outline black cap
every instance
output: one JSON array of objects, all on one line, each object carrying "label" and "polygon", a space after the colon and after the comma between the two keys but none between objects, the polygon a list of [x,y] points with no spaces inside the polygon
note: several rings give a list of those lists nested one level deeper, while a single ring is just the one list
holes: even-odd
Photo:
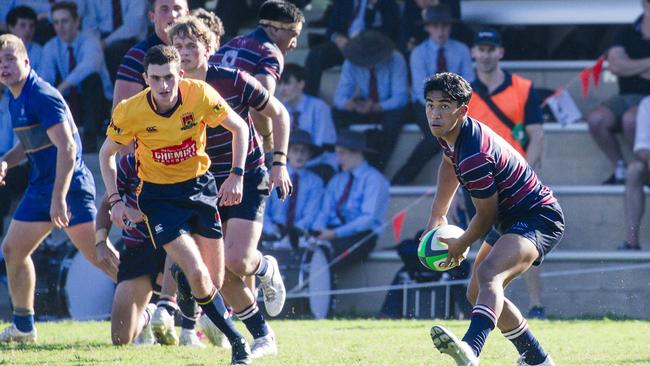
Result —
[{"label": "black cap", "polygon": [[444,24],[448,23],[452,23],[454,20],[450,10],[447,6],[443,5],[438,5],[426,8],[423,16],[423,20],[424,24],[438,24],[442,23]]},{"label": "black cap", "polygon": [[475,35],[473,44],[474,46],[483,45],[489,45],[497,47],[501,47],[502,46],[500,34],[495,29],[489,28],[485,28],[478,31]]},{"label": "black cap", "polygon": [[309,132],[301,129],[297,129],[290,132],[289,146],[290,145],[294,145],[298,144],[302,145],[306,145],[313,148],[313,144],[311,140],[311,136]]}]

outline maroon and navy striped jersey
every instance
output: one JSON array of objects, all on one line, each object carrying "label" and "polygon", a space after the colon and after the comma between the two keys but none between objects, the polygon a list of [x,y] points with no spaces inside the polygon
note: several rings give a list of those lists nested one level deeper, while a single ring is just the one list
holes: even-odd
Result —
[{"label": "maroon and navy striped jersey", "polygon": [[254,76],[260,74],[267,74],[272,76],[276,81],[279,80],[284,66],[284,56],[280,50],[270,39],[262,27],[258,27],[256,30],[248,34],[236,37],[225,44],[210,58],[210,62],[221,66],[239,69],[247,72]]},{"label": "maroon and navy striped jersey", "polygon": [[451,147],[442,138],[437,139],[443,148],[444,154],[451,159],[457,177],[462,186],[475,198],[487,198],[496,193],[498,197],[499,222],[528,211],[533,207],[557,202],[552,192],[548,187],[542,184],[533,170],[522,155],[518,153],[515,149],[487,126],[474,119],[467,117],[462,123],[461,129],[455,144]]},{"label": "maroon and navy striped jersey", "polygon": [[[270,97],[269,93],[258,80],[244,71],[214,65],[210,65],[207,72],[206,82],[218,91],[232,109],[248,124],[249,130],[248,148],[245,166],[246,172],[264,165],[264,156],[259,144],[259,138],[249,115],[249,108],[260,110],[264,109]],[[232,165],[232,134],[222,126],[207,129],[207,140],[206,151],[211,160],[210,172],[217,178],[223,178],[228,176]]]},{"label": "maroon and navy striped jersey", "polygon": [[163,43],[155,33],[149,36],[149,37],[133,46],[124,56],[122,62],[117,71],[117,80],[121,80],[138,83],[142,85],[143,89],[147,86],[142,75],[144,71],[144,64],[143,64],[146,53],[150,48]]},{"label": "maroon and navy striped jersey", "polygon": [[[117,165],[117,184],[118,192],[127,207],[138,210],[137,199],[136,193],[140,182],[137,174],[136,161],[134,154],[128,154],[121,157]],[[144,222],[134,224],[130,223],[127,229],[122,231],[122,236],[124,244],[128,247],[143,245],[152,245],[148,234],[148,230]]]}]

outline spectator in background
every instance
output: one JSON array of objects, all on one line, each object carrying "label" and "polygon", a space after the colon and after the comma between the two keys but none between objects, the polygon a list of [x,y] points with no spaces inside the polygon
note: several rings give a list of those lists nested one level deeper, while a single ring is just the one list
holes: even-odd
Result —
[{"label": "spectator in background", "polygon": [[[10,212],[12,201],[20,198],[28,184],[28,179],[29,169],[27,163],[23,163],[7,171],[7,174],[4,179],[6,184],[0,186],[0,236],[4,236],[4,219]],[[13,131],[9,106],[9,100],[10,96],[4,85],[0,83],[0,156],[4,156],[18,141]]]},{"label": "spectator in background", "polygon": [[[4,0],[0,2],[0,20],[5,21],[6,17],[11,10],[17,7],[23,6],[31,8],[37,15],[37,19],[35,35],[35,41],[40,44],[47,42],[50,38],[54,36],[54,31],[49,18],[51,11],[51,5],[62,0]],[[0,31],[7,30],[7,25],[3,23],[0,23]]]},{"label": "spectator in background", "polygon": [[[259,26],[252,32],[242,36],[236,37],[222,46],[209,61],[225,67],[237,68],[246,71],[260,81],[265,88],[273,95],[275,94],[276,84],[280,78],[284,65],[284,57],[291,49],[295,48],[305,20],[301,11],[294,5],[283,0],[268,0],[263,3],[259,11],[258,18]],[[270,120],[255,111],[251,111],[256,129],[263,139],[263,146],[266,153],[270,152],[274,147],[274,135]]]},{"label": "spectator in background", "polygon": [[[419,44],[427,38],[427,34],[424,29],[423,14],[427,8],[439,5],[445,5],[449,7],[453,18],[460,19],[460,0],[405,0],[401,16],[400,29],[399,48],[406,56]],[[454,33],[453,26],[452,33]]]},{"label": "spectator in background", "polygon": [[302,66],[295,64],[287,64],[280,80],[278,90],[280,98],[291,116],[291,133],[300,129],[308,132],[311,138],[311,158],[306,162],[306,166],[312,170],[327,182],[336,171],[338,167],[333,150],[336,139],[336,134],[330,108],[322,99],[304,94],[306,71]]},{"label": "spectator in background", "polygon": [[[473,91],[469,104],[469,116],[484,123],[518,151],[533,169],[538,170],[540,166],[544,142],[543,117],[539,99],[531,81],[516,74],[511,74],[501,68],[498,62],[505,56],[499,32],[493,29],[485,28],[476,33],[473,46],[471,50],[476,66],[476,78],[471,84]],[[529,318],[545,318],[545,312],[541,300],[541,290],[540,267],[534,266],[522,275],[525,281],[529,297]],[[471,218],[476,213],[469,192],[463,189],[466,208]],[[493,229],[484,240],[493,247],[500,235]]]},{"label": "spectator in background", "polygon": [[[317,175],[306,168],[307,162],[311,159],[313,152],[317,147],[313,145],[312,138],[308,131],[298,129],[291,132],[288,154],[288,169],[293,186],[293,192],[289,198],[282,202],[275,193],[270,196],[266,207],[263,231],[264,236],[270,240],[277,240],[288,234],[293,241],[311,230],[321,207],[324,191],[324,183]],[[295,240],[293,245],[298,245]]]},{"label": "spectator in background", "polygon": [[639,233],[641,222],[645,207],[645,202],[644,185],[650,186],[650,97],[646,97],[640,103],[638,108],[635,140],[634,145],[634,156],[628,167],[625,194],[625,206],[626,240],[617,248],[620,250],[640,250]]},{"label": "spectator in background", "polygon": [[80,19],[77,12],[77,5],[72,2],[59,2],[52,5],[52,18],[57,36],[52,39],[44,46],[40,72],[41,77],[55,87],[65,98],[77,123],[83,126],[83,144],[85,152],[97,152],[98,136],[104,133],[99,131],[104,121],[108,116],[108,101],[112,94],[112,87],[104,59],[102,49],[98,38],[89,33],[79,33]]},{"label": "spectator in background", "polygon": [[165,31],[167,27],[180,17],[188,15],[189,13],[187,0],[148,0],[149,8],[148,14],[151,21],[154,25],[154,33],[150,35],[144,40],[132,47],[123,58],[117,73],[116,81],[114,85],[113,108],[122,100],[127,99],[141,91],[147,86],[143,78],[144,69],[143,64],[144,57],[149,48],[162,44],[170,45],[171,43]]},{"label": "spectator in background", "polygon": [[106,57],[106,63],[112,82],[115,81],[117,70],[124,55],[135,43],[146,38],[148,22],[146,17],[147,9],[147,3],[142,0],[76,0],[80,8],[80,14],[82,21],[82,29],[86,32],[91,32],[101,39],[101,45]]},{"label": "spectator in background", "polygon": [[642,0],[643,14],[631,25],[626,25],[620,29],[613,44],[607,54],[609,69],[612,73],[618,76],[619,94],[606,101],[586,116],[590,132],[597,145],[605,154],[612,164],[615,172],[602,184],[624,184],[626,167],[623,155],[615,134],[622,130],[624,136],[631,144],[634,140],[637,108],[642,98],[650,93],[650,1]]},{"label": "spectator in background", "polygon": [[336,148],[337,159],[341,168],[341,172],[335,175],[327,185],[322,207],[314,224],[314,230],[319,232],[318,239],[330,241],[334,251],[333,256],[337,256],[359,242],[363,243],[349,253],[343,260],[337,263],[336,267],[348,265],[366,259],[375,246],[379,235],[383,230],[383,224],[388,207],[389,199],[389,184],[382,174],[368,164],[364,157],[364,153],[369,151],[363,133],[347,130],[343,130],[338,133]]},{"label": "spectator in background", "polygon": [[394,176],[390,182],[394,185],[404,185],[413,181],[427,162],[440,152],[441,148],[429,131],[429,126],[426,118],[423,86],[426,78],[439,72],[452,72],[460,75],[468,81],[474,80],[474,72],[472,68],[472,61],[469,49],[465,44],[450,38],[451,29],[454,19],[446,6],[438,5],[427,9],[422,13],[424,24],[424,28],[430,37],[412,50],[410,58],[410,67],[412,79],[412,93],[413,107],[416,122],[423,135],[423,139],[417,145],[405,163]]},{"label": "spectator in background", "polygon": [[326,34],[328,41],[311,49],[307,57],[305,65],[308,72],[305,92],[311,95],[318,96],[320,91],[320,85],[322,73],[329,68],[343,63],[344,59],[343,51],[349,40],[365,30],[377,30],[395,42],[397,41],[399,33],[399,8],[395,0],[334,0]]},{"label": "spectator in background", "polygon": [[341,75],[334,97],[334,120],[339,131],[346,128],[351,124],[380,123],[382,128],[378,141],[370,146],[378,151],[376,165],[384,170],[396,143],[405,117],[408,100],[408,72],[403,56],[395,50],[392,41],[382,34],[376,31],[366,31],[351,40],[344,50],[346,60],[343,64]]},{"label": "spectator in background", "polygon": [[37,16],[32,8],[24,6],[18,6],[9,11],[6,18],[9,33],[16,35],[22,40],[28,53],[31,67],[36,70],[39,70],[39,67],[43,50],[42,46],[32,41],[36,31]]},{"label": "spectator in background", "polygon": [[[220,45],[221,39],[224,36],[225,32],[223,24],[220,18],[212,12],[209,11],[203,8],[196,8],[190,11],[190,15],[196,17],[202,21],[212,32],[215,36],[217,44],[215,46],[217,49]],[[212,52],[216,52],[215,48]]]}]

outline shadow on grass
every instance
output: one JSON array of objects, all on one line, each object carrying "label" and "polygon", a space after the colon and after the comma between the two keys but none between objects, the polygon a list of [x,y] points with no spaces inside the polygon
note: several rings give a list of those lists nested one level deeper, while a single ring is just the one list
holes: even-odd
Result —
[{"label": "shadow on grass", "polygon": [[81,342],[57,343],[47,343],[25,344],[16,343],[0,344],[0,352],[7,351],[52,351],[75,350],[86,350],[95,349],[93,350],[112,349],[116,348],[112,344],[100,342],[93,342],[79,341]]}]

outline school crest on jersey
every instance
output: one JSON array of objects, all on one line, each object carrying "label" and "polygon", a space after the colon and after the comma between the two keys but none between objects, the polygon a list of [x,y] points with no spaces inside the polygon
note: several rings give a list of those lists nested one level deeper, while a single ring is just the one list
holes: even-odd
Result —
[{"label": "school crest on jersey", "polygon": [[109,128],[112,128],[117,135],[118,133],[118,135],[122,133],[122,129],[118,127],[115,125],[113,120],[111,118],[111,121],[109,125]]},{"label": "school crest on jersey", "polygon": [[225,106],[221,103],[219,103],[213,107],[213,111],[216,113],[220,114],[224,112],[225,110]]},{"label": "school crest on jersey", "polygon": [[191,112],[187,113],[186,113],[181,116],[181,131],[184,131],[192,128],[197,125],[197,122],[195,121],[194,114]]}]

